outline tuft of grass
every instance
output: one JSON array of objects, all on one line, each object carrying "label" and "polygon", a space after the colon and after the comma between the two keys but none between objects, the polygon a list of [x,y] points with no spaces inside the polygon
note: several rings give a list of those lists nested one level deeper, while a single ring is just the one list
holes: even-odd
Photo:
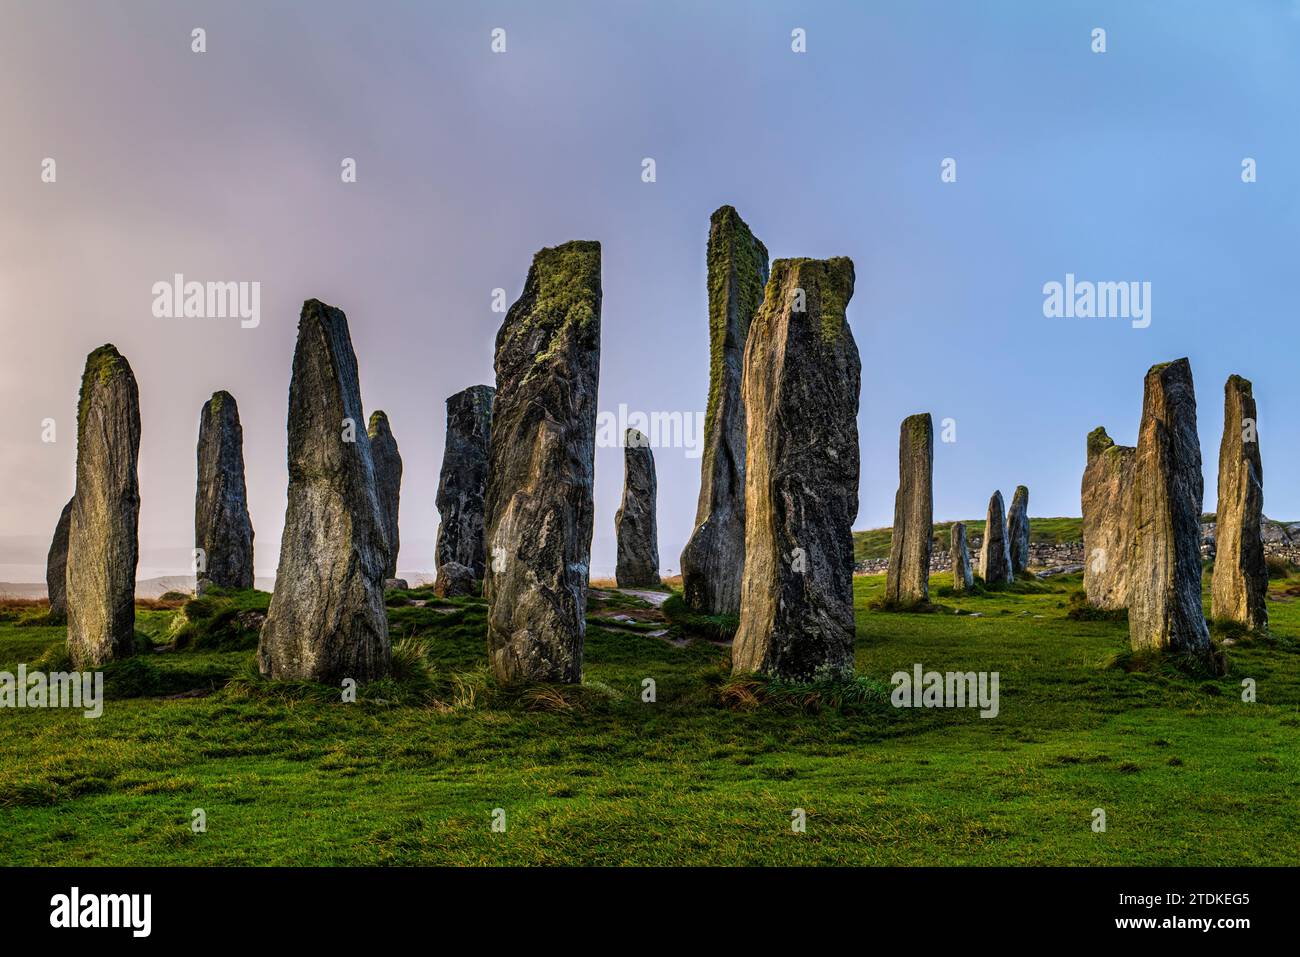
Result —
[{"label": "tuft of grass", "polygon": [[864,676],[849,676],[829,677],[805,683],[792,683],[768,676],[753,673],[726,677],[717,688],[718,701],[725,707],[746,711],[765,706],[781,710],[815,714],[828,710],[851,714],[874,713],[884,716],[892,712],[887,689],[880,683]]},{"label": "tuft of grass", "polygon": [[662,613],[675,632],[681,636],[718,642],[732,641],[739,626],[739,616],[725,615],[707,615],[699,613],[689,608],[680,592],[674,592],[661,606]]}]

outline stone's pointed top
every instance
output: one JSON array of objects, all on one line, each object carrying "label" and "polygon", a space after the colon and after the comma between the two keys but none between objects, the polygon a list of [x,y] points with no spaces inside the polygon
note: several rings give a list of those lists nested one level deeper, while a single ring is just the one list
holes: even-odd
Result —
[{"label": "stone's pointed top", "polygon": [[990,499],[990,506],[995,502],[1002,504],[1004,501],[1002,494],[1000,490],[996,490],[993,494]]},{"label": "stone's pointed top", "polygon": [[1115,445],[1115,442],[1111,439],[1103,426],[1098,426],[1087,435],[1087,458],[1089,462],[1098,455]]},{"label": "stone's pointed top", "polygon": [[1251,380],[1245,378],[1237,374],[1231,374],[1225,382],[1225,393],[1232,391],[1237,391],[1243,395],[1247,396],[1251,396],[1253,387]]},{"label": "stone's pointed top", "polygon": [[445,400],[448,406],[459,402],[488,400],[489,402],[495,397],[496,391],[495,386],[480,384],[468,387],[450,396]]},{"label": "stone's pointed top", "polygon": [[[854,293],[855,269],[852,260],[846,256],[820,260],[803,257],[775,260],[772,264],[768,287],[779,290],[782,286],[789,287],[791,297],[794,289],[802,289],[805,295],[804,314],[819,316],[823,339],[834,339],[846,325],[846,308]],[[783,297],[766,296],[762,311],[774,308],[779,311],[790,309],[790,303]]]},{"label": "stone's pointed top", "polygon": [[1029,495],[1028,487],[1023,485],[1018,485],[1013,495],[1013,501],[1021,500],[1022,499],[1027,503]]},{"label": "stone's pointed top", "polygon": [[631,448],[649,448],[649,439],[643,433],[636,429],[632,428],[627,428],[625,432],[625,446]]},{"label": "stone's pointed top", "polygon": [[1147,375],[1148,377],[1154,374],[1163,375],[1167,373],[1181,376],[1184,374],[1189,377],[1191,374],[1189,358],[1184,357],[1167,362],[1155,364],[1149,369]]},{"label": "stone's pointed top", "polygon": [[124,377],[129,381],[130,387],[134,389],[134,375],[129,363],[113,344],[107,343],[97,348],[88,354],[81,382],[78,407],[78,427],[79,431],[87,409],[91,394],[97,387],[109,384],[120,377]]},{"label": "stone's pointed top", "polygon": [[391,435],[391,428],[388,417],[384,411],[380,410],[375,410],[371,415],[369,419],[368,430],[368,435],[373,439],[382,435]]}]

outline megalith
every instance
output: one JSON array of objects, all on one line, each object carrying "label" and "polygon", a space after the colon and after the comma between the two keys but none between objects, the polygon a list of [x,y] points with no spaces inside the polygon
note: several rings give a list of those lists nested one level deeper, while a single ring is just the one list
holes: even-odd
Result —
[{"label": "megalith", "polygon": [[745,558],[739,625],[732,651],[734,673],[759,672],[786,680],[803,681],[852,673],[854,657],[853,564],[852,524],[858,507],[859,453],[857,423],[861,366],[858,351],[844,311],[855,289],[853,261],[841,257],[827,260],[791,259],[774,261],[764,300],[753,322],[745,349],[742,396],[747,415],[746,512]]},{"label": "megalith", "polygon": [[138,516],[139,512],[138,455],[141,432],[137,383],[128,361],[109,343],[89,353],[83,373],[78,410],[76,484],[70,519],[66,568],[66,591],[69,653],[75,667],[84,670],[134,652],[135,580],[138,557]]},{"label": "megalith", "polygon": [[745,347],[753,317],[761,305],[768,276],[768,252],[732,206],[722,206],[711,216],[707,255],[710,352],[710,380],[701,468],[701,484],[694,529],[681,555],[684,601],[693,609],[709,615],[736,615],[739,611],[745,535],[746,412],[740,393]]},{"label": "megalith", "polygon": [[601,256],[598,242],[574,241],[536,253],[520,297],[510,308],[496,337],[496,387],[485,506],[487,558],[483,592],[488,600],[488,650],[493,673],[503,683],[538,681],[581,682],[590,550],[593,528],[593,480],[601,321]]},{"label": "megalith", "polygon": [[1257,411],[1250,381],[1233,374],[1225,383],[1224,426],[1219,455],[1215,536],[1215,559],[1212,577],[1212,614],[1215,619],[1240,624],[1252,630],[1265,630],[1269,622],[1266,602],[1268,574],[1261,534],[1263,499],[1263,473],[1257,426]]},{"label": "megalith", "polygon": [[899,450],[899,485],[896,493],[890,557],[886,585],[886,604],[893,606],[911,606],[928,601],[928,581],[933,542],[933,496],[932,481],[933,459],[933,427],[930,413],[908,416],[901,424]]},{"label": "megalith", "polygon": [[484,527],[484,507],[489,461],[489,449],[495,387],[476,384],[446,399],[446,442],[436,499],[440,520],[437,534],[436,561],[439,570],[448,563],[470,568],[475,579],[483,579],[485,560]]},{"label": "megalith", "polygon": [[49,602],[49,622],[60,623],[66,620],[67,611],[66,590],[66,567],[73,500],[71,498],[61,511],[47,555],[46,583]]},{"label": "megalith", "polygon": [[396,578],[399,546],[399,510],[402,473],[402,460],[386,413],[380,409],[371,414],[367,430],[370,441],[376,488],[384,530],[388,545],[388,558],[384,578]]},{"label": "megalith", "polygon": [[617,549],[616,581],[619,588],[661,587],[657,541],[657,485],[654,457],[648,438],[638,430],[628,428],[624,438],[625,481],[622,500],[615,517]]},{"label": "megalith", "polygon": [[1103,610],[1118,610],[1127,607],[1128,579],[1128,564],[1133,534],[1132,503],[1136,448],[1116,445],[1103,427],[1097,427],[1087,436],[1087,462],[1082,480],[1081,495],[1084,554],[1083,584],[1088,604]]},{"label": "megalith", "polygon": [[254,534],[249,515],[242,444],[243,436],[237,403],[230,393],[218,390],[204,405],[201,412],[197,450],[197,482],[195,514],[196,579],[224,587],[249,590],[254,584],[253,551]]},{"label": "megalith", "polygon": [[973,576],[967,538],[966,525],[961,522],[956,522],[950,528],[950,560],[953,578],[953,590],[957,593],[969,591],[973,584]]},{"label": "megalith", "polygon": [[1153,366],[1145,377],[1143,410],[1136,453],[1133,499],[1133,541],[1130,553],[1128,592],[1128,615],[1131,646],[1136,650],[1163,649],[1206,658],[1212,649],[1202,604],[1200,536],[1203,489],[1193,378],[1187,358]]},{"label": "megalith", "polygon": [[1007,518],[1011,576],[1024,575],[1029,564],[1030,524],[1028,513],[1029,489],[1021,484],[1015,490]]},{"label": "megalith", "polygon": [[300,317],[289,394],[288,431],[288,500],[274,592],[261,634],[257,660],[263,674],[273,679],[313,681],[334,684],[348,678],[359,682],[382,677],[390,670],[391,654],[383,589],[388,549],[377,493],[369,438],[363,415],[357,364],[344,311],[313,299],[304,303]]},{"label": "megalith", "polygon": [[1011,567],[1010,544],[1007,530],[1004,500],[1000,490],[994,492],[989,502],[985,530],[980,551],[980,562],[981,574],[986,585],[997,585],[1010,583],[1015,579]]}]

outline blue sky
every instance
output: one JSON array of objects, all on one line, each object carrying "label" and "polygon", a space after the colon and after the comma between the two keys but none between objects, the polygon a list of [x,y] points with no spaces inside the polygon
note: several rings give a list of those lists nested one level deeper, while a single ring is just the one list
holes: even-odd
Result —
[{"label": "blue sky", "polygon": [[[535,250],[579,237],[603,242],[604,296],[601,408],[703,412],[708,370],[704,249],[710,212],[732,203],[774,256],[852,256],[858,285],[848,312],[863,360],[861,527],[889,524],[896,481],[898,422],[915,411],[956,419],[957,442],[935,444],[935,518],[980,518],[994,488],[1031,487],[1031,515],[1077,515],[1086,431],[1103,423],[1118,442],[1135,442],[1144,370],[1157,361],[1190,356],[1197,385],[1208,510],[1212,509],[1224,379],[1235,371],[1256,383],[1267,515],[1300,519],[1300,428],[1286,410],[1294,404],[1300,18],[1295,3],[462,3],[0,3],[0,211],[0,580],[38,578],[49,535],[73,484],[76,386],[86,352],[110,340],[132,361],[143,397],[141,575],[184,571],[191,545],[198,410],[214,389],[229,389],[241,403],[259,574],[273,573],[284,514],[287,387],[299,304],[316,296],[348,312],[367,411],[386,409],[405,460],[401,570],[431,570],[446,395],[492,378],[493,288],[516,298]],[[262,324],[154,318],[152,284],[180,272],[190,279],[262,282]],[[1065,278],[1152,283],[1152,322],[1044,318],[1042,285]],[[680,449],[657,449],[663,568],[673,571],[694,517],[700,462]],[[593,572],[612,572],[622,452],[598,449]],[[341,158],[357,159],[357,183],[340,182]],[[40,182],[42,158],[57,159],[57,183]],[[192,28],[207,30],[207,53],[191,53]],[[939,181],[943,158],[957,160],[957,183]],[[1257,160],[1258,182],[1241,182],[1242,158]],[[807,53],[790,51],[793,28],[807,30]],[[1091,52],[1093,28],[1106,29],[1107,53]],[[657,182],[641,182],[642,158],[655,158]],[[506,29],[506,53],[489,50],[494,27]],[[45,417],[58,423],[58,441],[40,441]]]}]

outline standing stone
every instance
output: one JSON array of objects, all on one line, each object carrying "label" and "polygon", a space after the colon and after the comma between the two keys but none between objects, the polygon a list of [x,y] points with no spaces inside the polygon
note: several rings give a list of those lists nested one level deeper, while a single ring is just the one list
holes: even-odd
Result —
[{"label": "standing stone", "polygon": [[985,530],[980,553],[980,567],[985,584],[991,585],[1008,584],[1014,580],[1011,564],[1010,545],[1007,532],[1004,500],[999,489],[992,496],[989,503]]},{"label": "standing stone", "polygon": [[638,430],[629,428],[625,434],[625,483],[622,501],[615,517],[617,546],[616,581],[619,588],[662,587],[659,569],[656,514],[657,486],[654,458],[648,438]]},{"label": "standing stone", "polygon": [[965,523],[957,522],[952,525],[950,531],[950,555],[953,578],[953,589],[957,594],[969,591],[973,584],[973,575],[967,541],[966,528]]},{"label": "standing stone", "polygon": [[82,379],[78,413],[76,487],[70,519],[66,571],[66,597],[68,613],[68,649],[75,667],[84,670],[131,654],[134,649],[134,601],[138,546],[139,493],[137,468],[140,437],[139,397],[136,381],[127,360],[109,343],[89,354]]},{"label": "standing stone", "polygon": [[1128,593],[1128,560],[1133,538],[1132,502],[1137,448],[1116,445],[1103,428],[1099,426],[1087,436],[1087,464],[1083,475],[1081,493],[1084,558],[1083,584],[1088,603],[1098,609],[1117,610],[1127,607]]},{"label": "standing stone", "polygon": [[197,452],[198,474],[195,510],[195,548],[202,550],[196,572],[198,581],[236,589],[251,589],[254,584],[253,553],[254,534],[248,511],[242,443],[243,435],[236,401],[228,392],[218,391],[204,404],[201,413]]},{"label": "standing stone", "polygon": [[385,535],[388,543],[388,560],[384,574],[384,578],[395,578],[396,574],[399,546],[399,528],[398,524],[402,461],[387,415],[380,409],[371,414],[367,430],[370,441],[376,488]]},{"label": "standing stone", "polygon": [[1266,601],[1268,574],[1261,534],[1263,497],[1261,456],[1257,431],[1257,411],[1250,381],[1233,374],[1225,384],[1224,427],[1219,454],[1218,497],[1215,532],[1215,560],[1212,578],[1212,613],[1215,619],[1234,622],[1253,630],[1264,630],[1269,622]]},{"label": "standing stone", "polygon": [[1008,515],[1008,530],[1011,576],[1024,575],[1029,564],[1030,523],[1028,515],[1029,489],[1022,485],[1016,488]]},{"label": "standing stone", "polygon": [[933,428],[930,413],[908,416],[901,425],[899,452],[899,486],[896,494],[890,556],[886,586],[886,604],[905,607],[928,602],[928,581],[933,539],[933,501],[932,480],[933,458]]},{"label": "standing stone", "polygon": [[308,680],[331,684],[349,678],[359,682],[384,676],[389,670],[391,655],[383,590],[388,548],[377,494],[369,439],[362,410],[357,365],[344,312],[314,299],[304,303],[300,318],[289,395],[288,432],[288,501],[274,594],[261,633],[257,659],[262,673],[273,679]]},{"label": "standing stone", "polygon": [[70,499],[61,512],[47,556],[47,592],[49,600],[49,620],[51,624],[65,622],[67,613],[66,588],[66,567],[72,507],[74,500]]},{"label": "standing stone", "polygon": [[485,562],[484,525],[484,497],[486,492],[493,407],[496,390],[491,386],[477,384],[446,399],[447,418],[446,441],[436,500],[440,518],[437,536],[436,559],[440,578],[443,565],[456,564],[470,568],[475,579],[483,579]]},{"label": "standing stone", "polygon": [[495,366],[497,383],[485,509],[488,553],[484,589],[488,602],[488,649],[493,672],[501,682],[581,682],[590,550],[593,528],[593,483],[602,301],[600,244],[576,240],[535,254],[521,298],[512,305],[497,335]]},{"label": "standing stone", "polygon": [[1145,378],[1143,411],[1136,454],[1133,502],[1134,537],[1130,554],[1128,600],[1130,641],[1133,649],[1167,649],[1199,657],[1207,657],[1212,649],[1202,604],[1200,537],[1203,485],[1193,382],[1189,361],[1185,358],[1151,367]]},{"label": "standing stone", "polygon": [[739,613],[745,536],[746,411],[741,398],[742,369],[747,338],[753,317],[761,305],[768,276],[768,254],[765,247],[752,233],[733,207],[724,205],[711,216],[707,255],[711,365],[699,496],[694,530],[682,554],[683,598],[689,607],[709,615],[735,615]]},{"label": "standing stone", "polygon": [[745,560],[739,625],[733,647],[733,672],[759,672],[798,682],[852,672],[854,659],[853,556],[852,524],[858,508],[859,455],[857,422],[861,364],[845,311],[854,289],[853,261],[842,257],[827,260],[793,259],[775,261],[763,305],[756,316],[746,345],[742,394],[747,414],[746,516]]}]

